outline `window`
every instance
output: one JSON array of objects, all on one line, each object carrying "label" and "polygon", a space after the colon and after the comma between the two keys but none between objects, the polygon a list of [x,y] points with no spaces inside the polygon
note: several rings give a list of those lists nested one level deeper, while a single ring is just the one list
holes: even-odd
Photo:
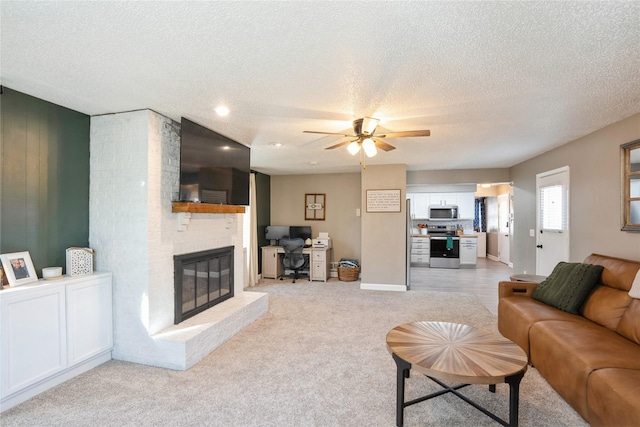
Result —
[{"label": "window", "polygon": [[540,188],[540,223],[543,231],[561,232],[567,230],[567,215],[566,202],[567,204],[566,190],[564,185],[553,185]]},{"label": "window", "polygon": [[622,194],[621,198],[622,202],[622,231],[640,231],[640,140],[621,145],[621,158]]}]

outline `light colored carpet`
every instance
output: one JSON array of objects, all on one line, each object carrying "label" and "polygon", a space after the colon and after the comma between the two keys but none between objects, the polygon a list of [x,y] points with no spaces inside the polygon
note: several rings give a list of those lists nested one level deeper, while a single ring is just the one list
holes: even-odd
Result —
[{"label": "light colored carpet", "polygon": [[[358,282],[336,282],[323,283],[264,281],[254,290],[269,293],[269,312],[188,371],[181,372],[117,361],[110,361],[3,413],[0,420],[3,426],[395,426],[396,367],[385,345],[385,334],[395,326],[412,321],[433,320],[463,323],[496,331],[496,318],[470,294],[431,291],[405,292],[360,291]],[[584,422],[531,367],[521,383],[520,426],[587,426]],[[445,395],[405,409],[405,426],[495,426],[495,421],[453,396]],[[484,386],[468,386],[463,393],[503,418],[508,418],[508,385],[501,384],[494,395]],[[415,374],[407,382],[407,399],[418,397],[440,388],[421,375]]]}]

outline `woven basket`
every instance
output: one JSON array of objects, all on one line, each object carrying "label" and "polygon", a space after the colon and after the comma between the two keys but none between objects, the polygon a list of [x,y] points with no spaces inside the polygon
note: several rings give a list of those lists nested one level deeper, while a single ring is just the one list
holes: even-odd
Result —
[{"label": "woven basket", "polygon": [[358,280],[360,271],[359,267],[354,268],[350,267],[338,267],[338,277],[340,281],[346,281],[344,282],[354,281]]}]

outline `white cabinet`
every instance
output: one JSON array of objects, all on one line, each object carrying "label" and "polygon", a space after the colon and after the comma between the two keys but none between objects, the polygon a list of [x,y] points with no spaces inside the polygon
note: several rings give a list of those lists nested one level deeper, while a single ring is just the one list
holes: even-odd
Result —
[{"label": "white cabinet", "polygon": [[[67,346],[65,320],[65,287],[58,287],[38,289],[19,293],[12,298],[3,298],[1,306],[2,311],[1,344],[1,393],[2,399],[64,370],[67,365]],[[5,296],[6,290],[0,295]]]},{"label": "white cabinet", "polygon": [[263,246],[262,249],[262,270],[261,274],[263,278],[269,278],[276,279],[282,275],[282,266],[278,252],[279,246]]},{"label": "white cabinet", "polygon": [[429,208],[430,200],[429,193],[412,193],[407,196],[411,201],[411,219],[428,219],[429,215],[428,206]]},{"label": "white cabinet", "polygon": [[457,198],[457,204],[459,208],[459,219],[474,219],[475,215],[475,194],[471,192],[467,192],[463,193],[458,193]]},{"label": "white cabinet", "polygon": [[68,354],[69,364],[74,364],[113,348],[112,317],[112,308],[110,303],[112,296],[111,285],[96,279],[67,286],[66,291],[67,308]]},{"label": "white cabinet", "polygon": [[430,261],[430,241],[429,237],[418,237],[414,236],[412,239],[410,260],[411,264],[416,266],[423,265],[428,265]]},{"label": "white cabinet", "polygon": [[486,232],[481,232],[477,234],[477,256],[480,257],[485,257],[487,256],[486,249]]},{"label": "white cabinet", "polygon": [[432,205],[458,205],[458,193],[429,193],[430,203]]},{"label": "white cabinet", "polygon": [[460,267],[475,267],[477,262],[477,237],[460,237]]},{"label": "white cabinet", "polygon": [[113,346],[112,307],[112,281],[110,273],[96,273],[88,276],[65,277],[54,281],[41,280],[36,283],[7,289],[0,292],[0,405],[0,410],[5,410],[75,376],[111,359],[111,350]]},{"label": "white cabinet", "polygon": [[326,282],[330,275],[330,264],[328,261],[330,248],[313,248],[311,251],[311,258],[310,281],[322,281]]}]

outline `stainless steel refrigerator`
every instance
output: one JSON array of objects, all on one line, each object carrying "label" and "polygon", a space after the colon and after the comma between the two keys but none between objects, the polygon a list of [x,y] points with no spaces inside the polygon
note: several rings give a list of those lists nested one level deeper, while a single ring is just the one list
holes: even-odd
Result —
[{"label": "stainless steel refrigerator", "polygon": [[410,291],[411,266],[411,249],[412,241],[411,243],[412,231],[411,206],[411,200],[407,198],[405,207],[406,217],[406,289]]}]

